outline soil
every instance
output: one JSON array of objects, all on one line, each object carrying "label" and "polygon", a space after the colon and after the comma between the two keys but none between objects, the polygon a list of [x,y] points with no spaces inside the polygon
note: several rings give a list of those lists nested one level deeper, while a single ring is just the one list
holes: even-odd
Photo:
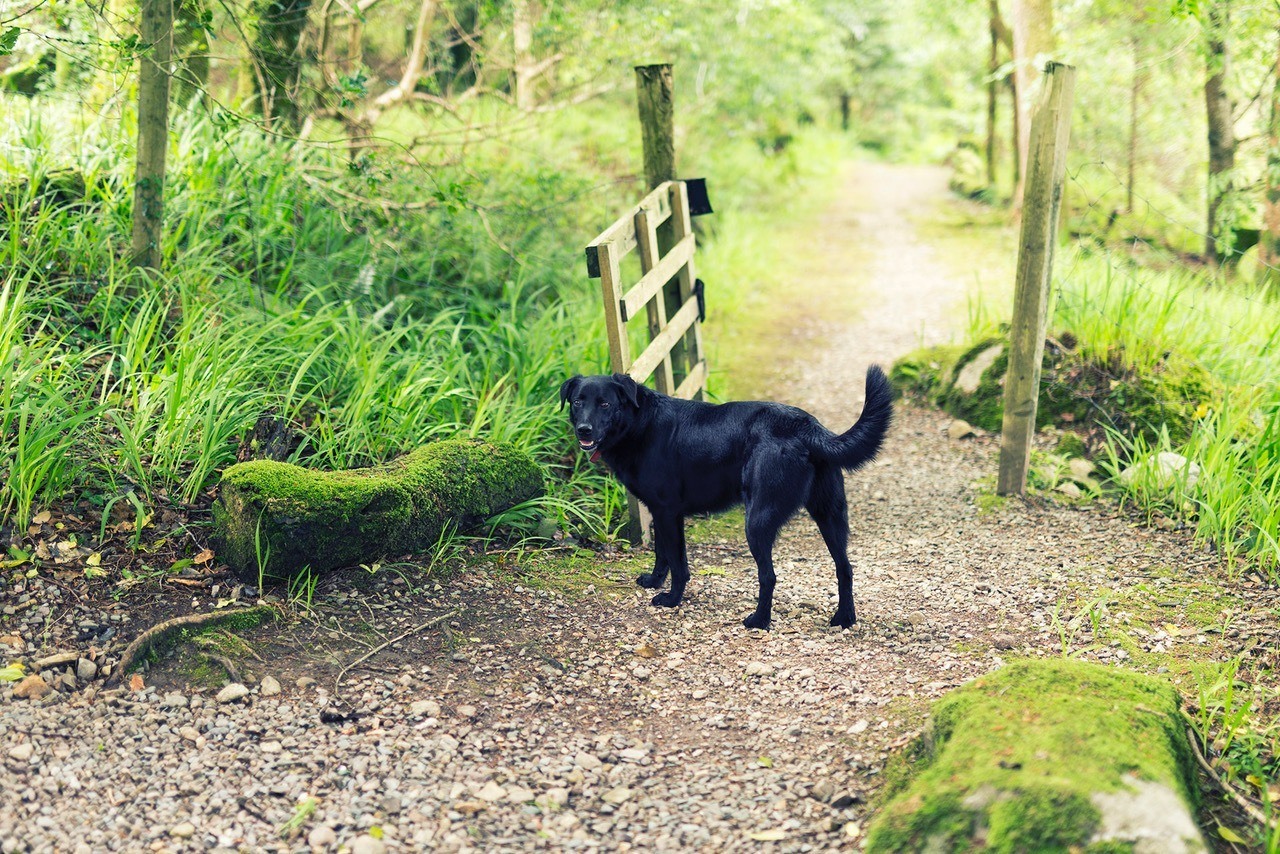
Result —
[{"label": "soil", "polygon": [[[1274,655],[1276,591],[1238,567],[1227,580],[1220,557],[1182,532],[1145,526],[1110,504],[994,498],[995,438],[948,439],[949,416],[904,401],[881,459],[848,478],[858,624],[845,631],[826,626],[835,605],[834,573],[817,530],[806,518],[787,525],[775,550],[779,581],[772,632],[746,631],[740,621],[754,606],[755,572],[735,514],[692,524],[690,593],[677,610],[654,609],[633,579],[651,560],[644,552],[514,551],[467,555],[460,573],[427,576],[408,566],[387,566],[330,575],[314,590],[281,595],[281,620],[254,629],[222,632],[152,664],[137,690],[104,688],[99,680],[31,702],[1,690],[0,850],[570,850],[857,850],[890,757],[920,731],[932,699],[1013,657],[1064,655],[1164,672],[1193,694],[1190,660],[1223,659],[1249,646],[1257,656]],[[805,361],[783,362],[762,395],[808,408],[838,431],[856,419],[866,367],[953,337],[962,321],[973,272],[921,236],[920,211],[957,213],[941,169],[862,164],[843,176],[849,187],[824,218],[814,245],[856,245],[869,261],[858,269],[812,261],[806,273],[846,287],[861,309],[850,323],[822,319],[776,331],[778,353],[787,353],[793,338],[822,341]],[[29,605],[2,618],[0,633],[26,648],[28,658],[69,650],[101,660],[160,618],[258,596],[213,567],[196,566],[187,586],[149,582],[117,604],[102,591],[30,581]],[[238,700],[219,702],[228,664],[249,691]],[[49,606],[35,629],[23,619]]]}]

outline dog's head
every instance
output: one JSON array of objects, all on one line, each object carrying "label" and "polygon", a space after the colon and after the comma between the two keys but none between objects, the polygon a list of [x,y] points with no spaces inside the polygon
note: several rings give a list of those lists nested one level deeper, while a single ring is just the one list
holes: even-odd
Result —
[{"label": "dog's head", "polygon": [[600,448],[609,446],[626,432],[640,406],[640,387],[629,375],[616,373],[608,376],[574,376],[563,383],[560,390],[561,409],[568,403],[570,422],[581,449],[596,459]]}]

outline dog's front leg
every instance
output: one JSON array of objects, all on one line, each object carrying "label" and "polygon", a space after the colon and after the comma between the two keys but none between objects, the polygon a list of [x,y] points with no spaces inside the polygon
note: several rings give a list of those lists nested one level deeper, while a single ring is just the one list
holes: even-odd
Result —
[{"label": "dog's front leg", "polygon": [[689,576],[685,545],[683,518],[678,516],[672,517],[654,517],[655,550],[658,556],[655,567],[655,576],[661,566],[663,577],[670,570],[672,581],[672,590],[653,597],[650,604],[661,607],[677,607],[682,600]]},{"label": "dog's front leg", "polygon": [[640,574],[637,578],[637,584],[642,587],[652,589],[660,589],[666,580],[671,567],[667,540],[667,532],[655,517],[653,529],[654,539],[655,564],[652,572]]}]

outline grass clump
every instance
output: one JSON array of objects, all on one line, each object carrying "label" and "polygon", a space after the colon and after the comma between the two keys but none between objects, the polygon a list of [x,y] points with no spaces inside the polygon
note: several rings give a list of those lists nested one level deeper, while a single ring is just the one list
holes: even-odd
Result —
[{"label": "grass clump", "polygon": [[1104,824],[1103,808],[1094,800],[1095,793],[1127,790],[1138,781],[1156,782],[1174,793],[1188,809],[1196,802],[1190,774],[1190,756],[1182,731],[1178,695],[1170,685],[1149,677],[1076,661],[1015,662],[967,684],[935,703],[930,731],[904,758],[892,796],[869,831],[867,851],[944,850],[1065,851],[1087,847]]}]

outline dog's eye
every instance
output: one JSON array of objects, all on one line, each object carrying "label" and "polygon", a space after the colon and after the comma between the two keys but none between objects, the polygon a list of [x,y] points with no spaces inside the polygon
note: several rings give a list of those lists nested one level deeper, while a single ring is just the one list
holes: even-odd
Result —
[{"label": "dog's eye", "polygon": [[602,401],[599,406],[603,409],[607,409],[610,407],[610,403],[606,401]]},{"label": "dog's eye", "polygon": [[571,404],[572,407],[577,408],[581,406],[582,402],[581,400],[574,400]]}]

